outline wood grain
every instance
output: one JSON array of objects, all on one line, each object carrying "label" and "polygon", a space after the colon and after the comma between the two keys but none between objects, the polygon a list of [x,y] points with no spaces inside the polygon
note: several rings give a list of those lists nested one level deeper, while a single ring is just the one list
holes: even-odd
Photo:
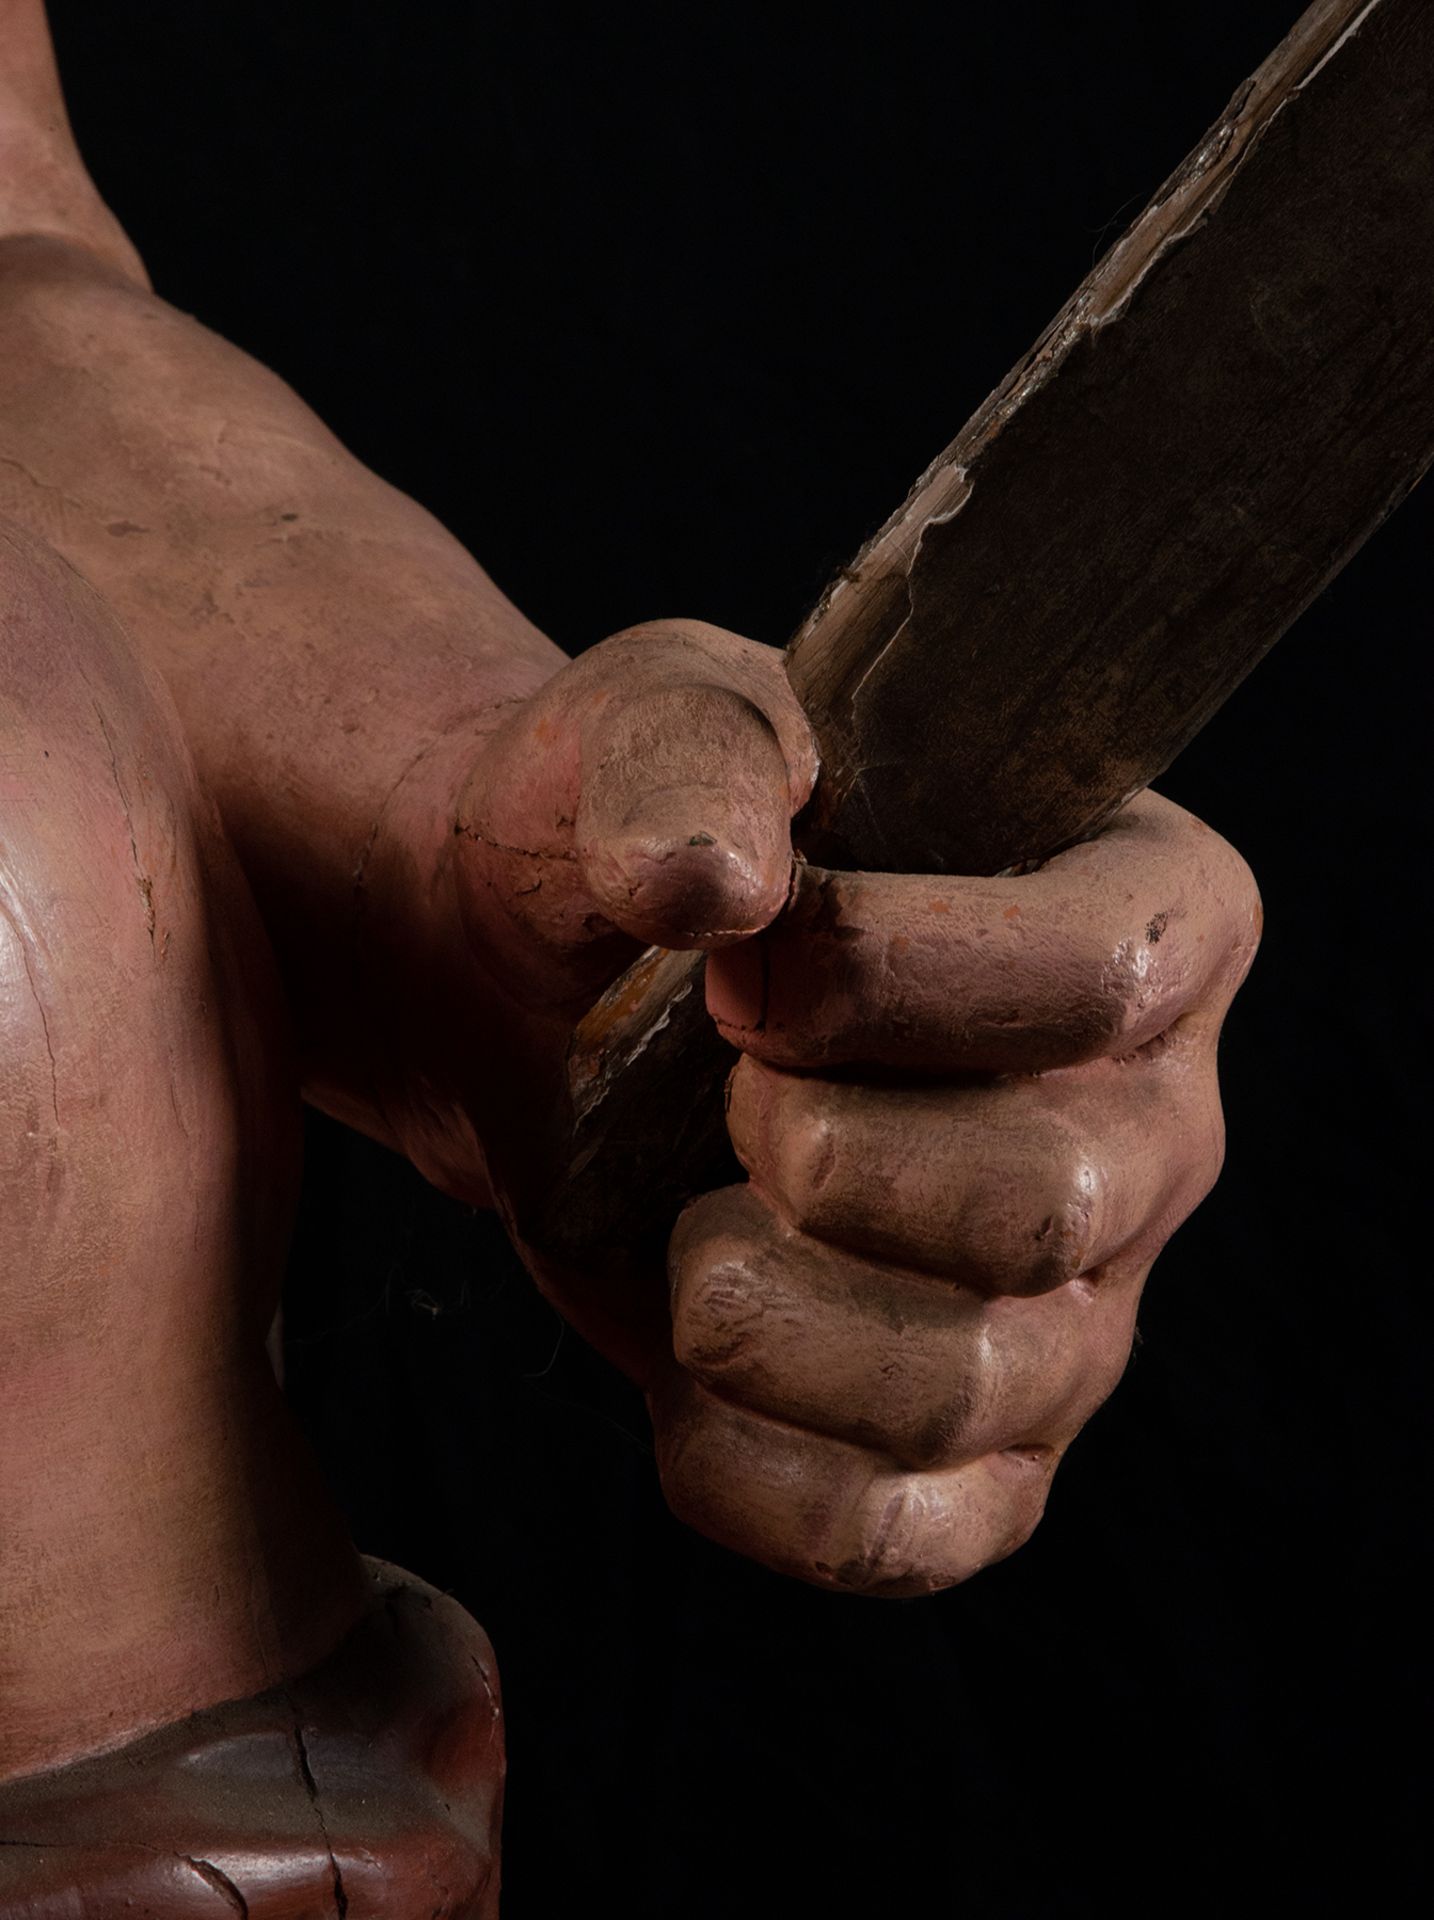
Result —
[{"label": "wood grain", "polygon": [[[791,643],[788,668],[822,747],[822,778],[797,830],[803,852],[829,866],[985,873],[1030,866],[1096,829],[1165,767],[1419,479],[1434,450],[1434,10],[1425,0],[1317,0],[892,516],[828,588]],[[523,1237],[598,1275],[665,1230],[685,1198],[738,1176],[715,1094],[733,1057],[704,1017],[700,955],[649,956],[613,986],[577,1032],[555,1182]]]},{"label": "wood grain", "polygon": [[1094,829],[1165,767],[1416,482],[1434,448],[1434,13],[1422,0],[1329,0],[1311,8],[860,555],[831,585],[792,643],[788,668],[823,747],[823,775],[809,818],[808,844],[828,865],[982,873],[1036,861]]}]

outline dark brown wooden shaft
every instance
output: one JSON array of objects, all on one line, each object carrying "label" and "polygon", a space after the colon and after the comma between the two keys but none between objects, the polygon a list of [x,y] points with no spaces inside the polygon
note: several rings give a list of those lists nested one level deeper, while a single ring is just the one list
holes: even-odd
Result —
[{"label": "dark brown wooden shaft", "polygon": [[[804,852],[828,864],[889,870],[991,872],[1032,863],[1091,832],[1162,770],[1414,484],[1434,453],[1434,11],[1429,0],[1317,0],[1001,386],[827,592],[792,642],[788,668],[822,744],[823,775],[800,829]],[[651,954],[615,985],[577,1032],[557,1157],[563,1163],[541,1217],[519,1227],[594,1271],[668,1224],[684,1198],[723,1178],[725,1138],[718,1092],[731,1057],[704,1016],[699,956]]]},{"label": "dark brown wooden shaft", "polygon": [[812,811],[810,849],[828,864],[891,870],[989,872],[1038,859],[1090,832],[1164,768],[1411,487],[1434,452],[1434,13],[1425,0],[1320,0],[1235,97],[1222,117],[853,564],[834,581],[791,645],[789,672],[823,744],[823,780]]}]

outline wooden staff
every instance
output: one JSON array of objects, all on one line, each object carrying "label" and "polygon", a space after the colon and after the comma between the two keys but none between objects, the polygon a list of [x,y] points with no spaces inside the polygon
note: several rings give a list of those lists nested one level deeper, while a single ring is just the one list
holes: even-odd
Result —
[{"label": "wooden staff", "polygon": [[[822,777],[796,832],[802,851],[830,866],[988,873],[1027,867],[1096,830],[1164,768],[1415,484],[1434,451],[1434,9],[1427,0],[1317,0],[893,515],[828,587],[788,648],[787,667],[821,747]],[[742,1176],[727,1147],[719,1091],[733,1057],[704,1016],[700,956],[650,951],[608,992],[577,1032],[553,1189],[538,1217],[517,1223],[524,1238],[600,1272],[608,1256],[655,1239],[691,1194]]]}]

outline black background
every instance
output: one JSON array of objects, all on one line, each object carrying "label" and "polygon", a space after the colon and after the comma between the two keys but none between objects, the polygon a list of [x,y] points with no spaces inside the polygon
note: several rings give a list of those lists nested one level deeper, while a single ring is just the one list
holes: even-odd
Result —
[{"label": "black background", "polygon": [[[808,1592],[707,1545],[665,1515],[640,1405],[535,1296],[491,1222],[444,1201],[384,1152],[316,1120],[288,1305],[291,1387],[365,1546],[458,1593],[496,1641],[511,1723],[504,1913],[512,1920],[610,1910],[633,1916],[1178,1913],[1199,1902],[1384,1912],[1413,1856],[1424,1596],[1413,1547],[1427,1201],[1422,1086],[1425,723],[1412,672],[1427,635],[1428,499],[1415,496],[1160,783],[1244,850],[1265,894],[1268,936],[1224,1044],[1230,1158],[1220,1187],[1159,1262],[1129,1375],[1064,1465],[1036,1540],[967,1587],[925,1602],[881,1603]],[[430,0],[54,0],[52,11],[81,146],[167,295],[281,370],[364,459],[440,513],[530,615],[572,651],[640,618],[690,613],[778,643],[1295,17],[1293,0],[976,5],[439,5]]]}]

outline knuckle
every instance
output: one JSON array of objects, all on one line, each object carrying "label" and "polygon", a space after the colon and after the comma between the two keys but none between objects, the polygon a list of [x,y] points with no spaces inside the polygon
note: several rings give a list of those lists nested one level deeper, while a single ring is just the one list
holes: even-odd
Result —
[{"label": "knuckle", "polygon": [[701,1380],[722,1381],[742,1366],[760,1331],[766,1308],[753,1195],[740,1187],[705,1196],[684,1211],[668,1249],[673,1351],[678,1363]]},{"label": "knuckle", "polygon": [[[793,1113],[801,1098],[801,1089],[789,1083],[790,1077],[770,1067],[759,1057],[744,1053],[733,1069],[728,1081],[727,1116],[728,1134],[735,1151],[747,1171],[768,1185]],[[733,971],[732,954],[722,953],[708,961],[709,1009],[716,999],[719,1017],[731,1008],[712,993],[712,976],[718,972],[725,976],[718,989],[728,986],[725,977]]]},{"label": "knuckle", "polygon": [[990,1179],[980,1212],[972,1222],[968,1242],[979,1282],[1000,1294],[1035,1295],[1051,1292],[1079,1276],[1091,1257],[1099,1229],[1108,1177],[1086,1148],[1062,1129],[1031,1142],[1031,1170],[1023,1180],[1018,1172],[1005,1181]]},{"label": "knuckle", "polygon": [[813,1416],[840,1436],[915,1471],[951,1466],[976,1457],[996,1414],[1001,1388],[1000,1365],[981,1333],[943,1328],[933,1337],[929,1330],[914,1327],[894,1336],[873,1338],[869,1327],[854,1327],[850,1334],[846,1392],[828,1396]]},{"label": "knuckle", "polygon": [[674,1355],[680,1364],[700,1379],[717,1382],[735,1371],[758,1333],[764,1312],[751,1271],[739,1256],[731,1255],[702,1264],[696,1271],[689,1270],[675,1300],[672,1326]]},{"label": "knuckle", "polygon": [[1030,1231],[1031,1242],[1024,1268],[1024,1286],[1017,1290],[1032,1293],[1050,1292],[1079,1276],[1087,1264],[1095,1236],[1094,1172],[1085,1166],[1069,1185],[1040,1211]]},{"label": "knuckle", "polygon": [[798,1122],[783,1129],[775,1153],[772,1172],[786,1218],[799,1230],[812,1233],[829,1224],[828,1190],[838,1158],[838,1137],[827,1115],[807,1113]]},{"label": "knuckle", "polygon": [[1045,1028],[1043,1057],[1032,1064],[1040,1068],[1072,1066],[1119,1054],[1131,1033],[1143,1021],[1158,983],[1148,936],[1123,920],[1090,928],[1072,941],[1063,966],[1059,993],[1054,994],[1042,1021]]},{"label": "knuckle", "polygon": [[952,1587],[1015,1550],[1031,1535],[1043,1509],[1050,1473],[1039,1468],[996,1481],[979,1463],[948,1471],[874,1475],[863,1496],[853,1502],[827,1544],[829,1558],[813,1559],[812,1571],[823,1584],[876,1596],[906,1597]]},{"label": "knuckle", "polygon": [[[728,1076],[726,1087],[726,1121],[729,1140],[740,1162],[749,1174],[758,1171],[765,1163],[764,1132],[762,1121],[763,1088],[759,1076],[764,1069],[750,1055],[743,1054]],[[710,977],[717,969],[708,962],[709,1011],[712,1001]]]},{"label": "knuckle", "polygon": [[843,1133],[850,1131],[828,1110],[823,1083],[787,1073],[752,1058],[743,1058],[732,1074],[728,1112],[729,1137],[742,1164],[775,1201],[786,1223],[808,1232],[827,1218],[825,1196],[837,1167]]},{"label": "knuckle", "polygon": [[1115,1053],[1145,1022],[1159,991],[1161,973],[1151,947],[1165,930],[1158,920],[1152,920],[1143,930],[1125,930],[1109,945],[1100,969],[1098,989],[1091,996],[1094,1026],[1103,1054]]},{"label": "knuckle", "polygon": [[991,1454],[950,1469],[910,1471],[875,1449],[767,1417],[728,1399],[715,1397],[698,1382],[678,1383],[653,1406],[659,1469],[669,1505],[699,1531],[784,1573],[830,1589],[891,1597],[926,1593],[955,1584],[1014,1550],[1033,1530],[1043,1508],[1056,1449],[1028,1450],[1034,1457],[1011,1460]]},{"label": "knuckle", "polygon": [[924,1492],[921,1475],[907,1473],[877,1478],[863,1496],[855,1501],[825,1545],[831,1558],[813,1559],[813,1570],[835,1586],[870,1593],[902,1594],[927,1588],[929,1543],[923,1540]]}]

